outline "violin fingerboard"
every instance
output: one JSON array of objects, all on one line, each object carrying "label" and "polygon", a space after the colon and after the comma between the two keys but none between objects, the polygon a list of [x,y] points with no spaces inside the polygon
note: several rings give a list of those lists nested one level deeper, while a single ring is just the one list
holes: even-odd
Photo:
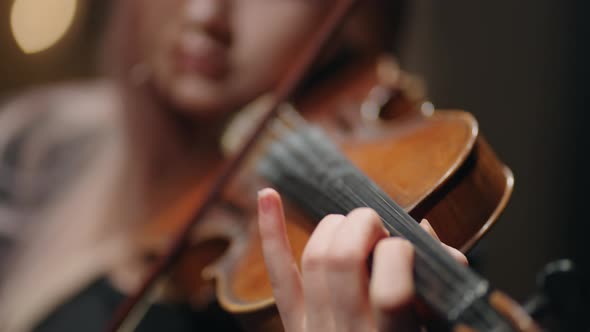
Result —
[{"label": "violin fingerboard", "polygon": [[348,214],[351,210],[361,207],[370,207],[378,213],[384,225],[392,236],[404,237],[415,245],[414,275],[417,294],[435,311],[449,322],[462,324],[478,331],[514,331],[510,323],[505,319],[489,304],[488,297],[490,287],[487,281],[453,259],[438,241],[434,239],[422,229],[416,221],[371,180],[346,159],[338,149],[319,128],[304,126],[283,136],[279,141],[272,144],[258,166],[258,171],[271,182],[285,195],[317,218],[321,218],[328,214]]}]

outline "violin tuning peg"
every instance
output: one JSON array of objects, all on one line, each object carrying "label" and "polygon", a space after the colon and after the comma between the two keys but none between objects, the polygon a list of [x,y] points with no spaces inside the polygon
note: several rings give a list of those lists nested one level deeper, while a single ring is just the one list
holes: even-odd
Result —
[{"label": "violin tuning peg", "polygon": [[383,55],[378,58],[376,68],[376,73],[378,81],[383,85],[392,87],[399,86],[399,82],[401,75],[401,70],[398,62],[392,55],[386,54],[388,55]]},{"label": "violin tuning peg", "polygon": [[292,128],[302,127],[307,125],[307,121],[301,115],[292,104],[288,103],[284,103],[279,106],[278,113],[278,118],[287,125]]}]

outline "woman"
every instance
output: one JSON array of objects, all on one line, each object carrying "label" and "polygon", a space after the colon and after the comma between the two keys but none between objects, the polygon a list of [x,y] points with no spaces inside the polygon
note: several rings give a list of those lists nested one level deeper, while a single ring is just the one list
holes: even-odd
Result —
[{"label": "woman", "polygon": [[[19,220],[32,220],[21,230],[8,261],[0,292],[0,329],[6,331],[101,330],[123,294],[137,287],[147,269],[141,249],[131,239],[143,222],[152,220],[187,191],[202,183],[223,158],[219,144],[220,136],[232,112],[273,87],[307,37],[324,17],[331,1],[198,0],[150,1],[127,0],[117,2],[106,45],[108,78],[100,81],[70,84],[38,90],[21,96],[5,106],[0,131],[14,181],[6,190],[13,206],[24,206],[27,212],[23,218],[22,208],[14,208]],[[381,240],[385,235],[371,212],[364,210],[352,212],[347,218],[330,216],[321,223],[306,250],[309,264],[304,264],[303,279],[293,270],[287,244],[281,232],[282,218],[279,198],[273,191],[262,191],[260,197],[260,221],[267,261],[279,310],[286,329],[313,331],[328,328],[340,329],[340,324],[358,323],[354,330],[390,324],[390,319],[372,320],[372,308],[381,313],[378,317],[401,318],[412,296],[411,271],[411,246],[400,240]],[[364,244],[358,257],[364,258],[379,242],[370,292],[366,286],[367,274],[352,276],[356,287],[346,302],[326,300],[330,295],[308,289],[313,280],[315,262],[322,262],[335,248],[320,248],[323,240],[342,226],[369,224],[359,241]],[[385,17],[376,13],[391,5],[377,0],[365,2],[341,36],[332,43],[326,62],[348,51],[370,53],[385,49],[385,41],[391,36]],[[185,311],[164,308],[157,322],[141,324],[140,330],[156,329],[158,321],[169,330],[189,330],[211,319],[209,315],[188,318]],[[388,288],[379,276],[385,276],[390,269],[399,270],[397,287]],[[352,275],[324,268],[318,275],[342,281]],[[394,261],[383,260],[384,252],[394,252]],[[309,291],[319,296],[314,299],[305,296]]]}]

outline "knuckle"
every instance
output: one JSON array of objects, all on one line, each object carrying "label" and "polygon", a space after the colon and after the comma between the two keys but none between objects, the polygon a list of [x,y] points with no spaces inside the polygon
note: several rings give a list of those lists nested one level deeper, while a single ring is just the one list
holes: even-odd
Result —
[{"label": "knuckle", "polygon": [[381,290],[377,289],[374,287],[370,287],[369,294],[371,303],[374,308],[381,310],[384,308],[389,306],[390,300],[389,302],[389,297]]},{"label": "knuckle", "polygon": [[375,248],[374,253],[375,256],[379,256],[391,250],[391,245],[389,239],[385,239],[381,241],[380,241],[377,243]]},{"label": "knuckle", "polygon": [[330,251],[326,254],[326,263],[331,269],[336,270],[347,270],[356,269],[360,265],[364,263],[364,257],[360,254],[358,250],[353,250],[356,248],[346,247],[332,247]]},{"label": "knuckle", "polygon": [[468,266],[469,264],[467,257],[459,250],[449,246],[447,246],[450,253],[454,258],[456,261],[463,265]]},{"label": "knuckle", "polygon": [[469,264],[469,262],[466,256],[461,254],[461,255],[458,259],[459,263],[460,263],[465,266],[468,266]]},{"label": "knuckle", "polygon": [[396,291],[385,291],[381,289],[371,288],[370,291],[370,301],[373,307],[379,311],[388,312],[393,312],[397,311],[401,309],[412,301],[412,289],[400,289]]},{"label": "knuckle", "polygon": [[334,223],[338,223],[344,219],[344,216],[336,214],[331,214],[323,218],[319,223],[304,249],[301,258],[301,265],[303,269],[318,269],[324,266],[327,260],[327,252],[329,249],[327,244],[332,239],[337,227]]},{"label": "knuckle", "polygon": [[301,259],[301,263],[302,269],[307,270],[317,270],[321,269],[326,265],[327,259],[325,252],[321,250],[306,247],[302,255]]},{"label": "knuckle", "polygon": [[371,220],[379,223],[380,221],[380,217],[376,211],[372,209],[367,209],[366,213],[368,218]]},{"label": "knuckle", "polygon": [[379,220],[379,216],[376,211],[371,208],[367,207],[361,207],[355,209],[350,212],[348,216],[351,217],[360,218],[374,221]]},{"label": "knuckle", "polygon": [[379,216],[376,211],[370,208],[358,208],[352,211],[348,216],[348,220],[361,224],[363,228],[367,228],[372,232],[386,233],[386,231]]},{"label": "knuckle", "polygon": [[[395,312],[410,304],[414,295],[414,286],[411,274],[413,261],[414,249],[411,243],[403,238],[396,237],[384,239],[378,242],[375,249],[374,273],[372,277],[369,292],[371,304],[375,309],[385,312]],[[395,270],[395,282],[392,282],[391,277]]]},{"label": "knuckle", "polygon": [[320,223],[335,222],[339,222],[345,219],[346,218],[344,215],[338,214],[327,214],[320,222]]},{"label": "knuckle", "polygon": [[375,255],[379,256],[384,255],[402,255],[405,257],[412,257],[414,250],[413,245],[409,241],[402,238],[396,237],[392,237],[381,240],[377,244],[375,250]]}]

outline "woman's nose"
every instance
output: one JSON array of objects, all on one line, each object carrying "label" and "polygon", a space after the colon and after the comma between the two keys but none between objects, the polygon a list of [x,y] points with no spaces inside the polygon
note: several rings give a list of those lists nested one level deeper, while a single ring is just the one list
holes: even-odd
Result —
[{"label": "woman's nose", "polygon": [[230,2],[233,0],[185,0],[185,5],[183,9],[183,14],[186,24],[195,29],[202,29],[213,35],[219,39],[224,39],[229,38],[229,32]]}]

